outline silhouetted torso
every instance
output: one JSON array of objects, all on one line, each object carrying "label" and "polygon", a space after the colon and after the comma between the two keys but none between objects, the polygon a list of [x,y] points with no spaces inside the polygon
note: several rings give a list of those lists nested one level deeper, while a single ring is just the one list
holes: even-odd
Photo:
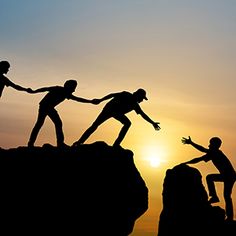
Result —
[{"label": "silhouetted torso", "polygon": [[71,95],[71,93],[69,94],[64,87],[58,86],[54,86],[56,87],[51,87],[49,92],[46,95],[41,101],[40,103],[40,107],[47,108],[53,108],[66,99],[69,99]]},{"label": "silhouetted torso", "polygon": [[119,115],[120,114],[124,114],[129,112],[133,110],[135,110],[138,115],[141,111],[141,109],[138,103],[135,99],[132,93],[131,93],[124,91],[115,96],[115,97],[106,104],[103,110],[105,113],[105,111],[111,114],[115,114]]},{"label": "silhouetted torso", "polygon": [[5,86],[10,86],[10,82],[11,83],[9,79],[3,75],[0,75],[0,97],[1,97],[3,90]]},{"label": "silhouetted torso", "polygon": [[205,155],[204,156],[204,161],[207,162],[211,160],[215,166],[223,176],[228,177],[235,177],[236,179],[236,173],[232,165],[229,160],[221,150],[209,150],[207,154]]}]

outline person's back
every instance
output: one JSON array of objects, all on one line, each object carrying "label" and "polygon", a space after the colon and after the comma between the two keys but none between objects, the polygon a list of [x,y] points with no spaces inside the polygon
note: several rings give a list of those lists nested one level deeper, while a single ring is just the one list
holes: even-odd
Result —
[{"label": "person's back", "polygon": [[122,91],[124,92],[117,93],[112,100],[109,101],[105,106],[103,110],[113,114],[125,114],[133,110],[135,110],[138,114],[139,112],[140,107],[139,105],[135,99],[132,93],[126,91]]},{"label": "person's back", "polygon": [[226,177],[232,177],[236,176],[236,172],[235,172],[234,168],[231,163],[227,157],[221,150],[217,149],[218,150],[209,150],[207,154],[206,155],[208,158],[205,160],[212,160],[212,162],[222,175]]},{"label": "person's back", "polygon": [[65,89],[64,87],[60,86],[53,86],[55,87],[51,87],[49,91],[45,96],[40,102],[40,107],[48,108],[52,108],[56,106],[60,103],[64,101],[65,99],[69,97],[69,95]]},{"label": "person's back", "polygon": [[8,72],[10,65],[7,61],[1,61],[0,64],[0,98],[1,96],[5,86],[9,86],[10,84],[10,80],[5,76],[3,75],[6,74]]},{"label": "person's back", "polygon": [[2,92],[3,92],[5,86],[8,86],[9,82],[7,81],[9,81],[7,77],[6,77],[2,74],[0,74],[0,98],[2,96]]}]

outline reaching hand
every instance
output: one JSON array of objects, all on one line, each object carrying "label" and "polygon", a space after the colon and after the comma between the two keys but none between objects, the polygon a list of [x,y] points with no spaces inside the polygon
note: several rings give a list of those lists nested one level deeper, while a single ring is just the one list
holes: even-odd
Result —
[{"label": "reaching hand", "polygon": [[96,105],[100,103],[102,101],[99,99],[92,99],[91,103]]},{"label": "reaching hand", "polygon": [[156,130],[160,130],[161,129],[159,125],[160,123],[159,122],[155,122],[153,125],[155,129]]},{"label": "reaching hand", "polygon": [[183,144],[191,144],[192,142],[191,138],[189,135],[188,138],[184,138],[184,136],[181,141],[182,141]]}]

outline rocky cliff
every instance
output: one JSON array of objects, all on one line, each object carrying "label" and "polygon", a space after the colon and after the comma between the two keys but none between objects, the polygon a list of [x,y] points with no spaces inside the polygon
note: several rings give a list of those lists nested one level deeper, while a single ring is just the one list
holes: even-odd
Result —
[{"label": "rocky cliff", "polygon": [[160,216],[158,231],[158,236],[173,236],[177,235],[186,236],[231,236],[236,235],[236,222],[234,221],[229,222],[225,221],[225,210],[217,206],[211,206],[208,202],[208,195],[202,183],[202,177],[198,169],[182,164],[167,170],[163,185],[163,209]]},{"label": "rocky cliff", "polygon": [[133,159],[133,153],[129,150],[111,147],[101,141],[95,143],[81,146],[77,148],[69,148],[59,149],[48,145],[33,148],[21,147],[6,150],[0,148],[0,183],[1,205],[0,209],[1,221],[0,231],[6,233],[1,235],[33,235],[37,234],[46,235],[80,235],[127,236],[132,232],[135,222],[148,208],[148,190],[145,183],[135,165]]}]

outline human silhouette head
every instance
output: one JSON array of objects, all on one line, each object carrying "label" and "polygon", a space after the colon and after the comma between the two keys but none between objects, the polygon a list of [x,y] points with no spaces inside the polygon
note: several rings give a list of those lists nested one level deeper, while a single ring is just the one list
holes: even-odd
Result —
[{"label": "human silhouette head", "polygon": [[64,87],[68,92],[69,93],[73,93],[75,90],[77,86],[77,81],[75,80],[68,80],[64,83]]},{"label": "human silhouette head", "polygon": [[135,97],[138,103],[142,102],[144,100],[142,99],[148,100],[146,96],[146,91],[143,89],[141,88],[139,89],[132,94],[135,96]]},{"label": "human silhouette head", "polygon": [[11,64],[7,61],[0,61],[0,72],[1,74],[5,74],[9,71],[10,65]]},{"label": "human silhouette head", "polygon": [[219,149],[222,143],[221,139],[217,137],[212,137],[209,142],[209,148],[212,149]]}]

